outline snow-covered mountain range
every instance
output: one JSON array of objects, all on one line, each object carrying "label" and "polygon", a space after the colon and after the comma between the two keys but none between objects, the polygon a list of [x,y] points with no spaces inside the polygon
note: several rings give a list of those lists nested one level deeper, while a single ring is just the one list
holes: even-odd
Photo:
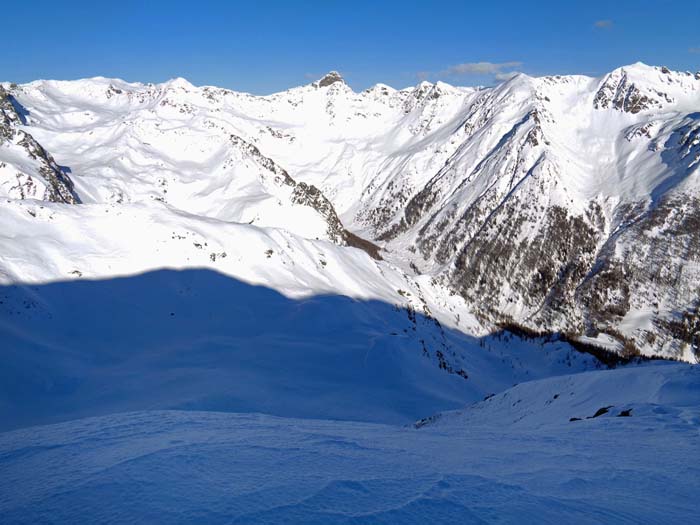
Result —
[{"label": "snow-covered mountain range", "polygon": [[0,88],[0,277],[5,285],[130,275],[159,268],[210,268],[254,284],[267,285],[293,298],[326,293],[380,300],[419,311],[453,328],[479,337],[514,324],[540,333],[558,333],[627,354],[641,353],[697,361],[700,295],[700,73],[677,72],[638,63],[597,78],[581,76],[530,77],[520,74],[495,87],[467,88],[424,82],[402,91],[380,84],[357,94],[334,72],[316,82],[264,97],[210,87],[195,87],[182,78],[156,85],[101,78],[72,81],[37,81],[22,85],[3,83]]},{"label": "snow-covered mountain range", "polygon": [[101,78],[0,85],[0,513],[8,523],[67,522],[376,523],[679,522],[697,515],[699,366],[628,358],[639,354],[698,362],[700,353],[700,76],[636,63],[597,78],[574,76],[533,78],[520,74],[494,87],[464,88],[426,82],[400,91],[381,84],[356,94],[335,71],[308,85],[263,97],[191,84],[180,78],[156,85]]}]

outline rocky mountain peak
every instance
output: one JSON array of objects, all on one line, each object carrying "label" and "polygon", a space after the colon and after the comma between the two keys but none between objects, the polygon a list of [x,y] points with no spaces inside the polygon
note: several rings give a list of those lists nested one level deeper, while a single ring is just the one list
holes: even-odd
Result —
[{"label": "rocky mountain peak", "polygon": [[331,71],[324,76],[316,82],[314,83],[315,87],[320,88],[326,87],[339,82],[345,84],[344,80],[340,73],[336,71]]},{"label": "rocky mountain peak", "polygon": [[0,85],[0,138],[10,139],[14,135],[13,126],[22,123],[22,116],[17,111],[12,101],[11,95]]}]

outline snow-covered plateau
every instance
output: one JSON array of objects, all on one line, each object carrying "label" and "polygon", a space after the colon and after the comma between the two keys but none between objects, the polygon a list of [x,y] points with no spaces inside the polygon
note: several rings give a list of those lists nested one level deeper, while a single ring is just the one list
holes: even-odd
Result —
[{"label": "snow-covered plateau", "polygon": [[516,523],[685,522],[699,514],[700,458],[700,75],[637,63],[596,78],[582,76],[514,77],[496,86],[469,88],[426,82],[399,91],[381,83],[357,94],[335,71],[308,85],[265,96],[194,85],[180,78],[154,85],[104,78],[0,84],[0,519],[1,523],[90,522],[363,523]]}]

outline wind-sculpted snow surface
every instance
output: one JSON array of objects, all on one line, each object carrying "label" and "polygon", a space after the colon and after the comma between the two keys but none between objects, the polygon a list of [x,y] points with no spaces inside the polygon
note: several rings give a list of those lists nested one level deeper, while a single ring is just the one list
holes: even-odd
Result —
[{"label": "wind-sculpted snow surface", "polygon": [[[210,523],[457,523],[691,523],[700,511],[697,495],[700,379],[697,369],[684,365],[656,366],[623,370],[592,372],[526,384],[463,412],[417,429],[374,424],[278,418],[253,414],[150,411],[86,419],[0,434],[0,512],[5,523],[147,522]],[[512,413],[511,403],[523,405],[527,416],[515,425],[504,424],[503,412]],[[571,416],[590,416],[601,406],[609,410],[595,418],[569,421]]]},{"label": "wind-sculpted snow surface", "polygon": [[422,274],[443,292],[460,294],[484,331],[510,322],[544,333],[560,332],[628,354],[662,355],[696,362],[700,257],[698,237],[700,146],[700,75],[637,63],[596,78],[580,76],[530,77],[520,74],[493,88],[462,88],[426,82],[400,91],[381,84],[356,94],[336,71],[309,85],[262,97],[211,87],[194,87],[182,78],[156,85],[97,78],[71,82],[38,81],[23,85],[3,84],[4,136],[27,136],[37,146],[20,148],[16,138],[0,147],[0,188],[7,197],[108,205],[136,204],[230,222],[285,229],[301,237],[357,246],[410,274]]}]

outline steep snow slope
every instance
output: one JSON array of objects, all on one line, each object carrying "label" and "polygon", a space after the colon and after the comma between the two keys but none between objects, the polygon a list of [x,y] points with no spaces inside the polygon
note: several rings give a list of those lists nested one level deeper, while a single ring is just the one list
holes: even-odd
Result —
[{"label": "steep snow slope", "polygon": [[683,365],[655,362],[648,365],[580,373],[525,382],[476,403],[460,411],[442,413],[422,420],[415,425],[419,428],[428,426],[453,430],[458,427],[466,431],[477,427],[504,424],[510,428],[545,428],[555,423],[575,423],[585,428],[589,420],[600,418],[623,417],[636,417],[653,418],[669,414],[684,421],[690,426],[698,425],[698,407],[700,403],[700,369]]},{"label": "steep snow slope", "polygon": [[[694,520],[700,510],[695,486],[700,472],[696,458],[699,444],[698,370],[681,364],[581,374],[518,387],[500,398],[492,398],[469,411],[474,415],[440,419],[440,423],[416,429],[372,424],[275,418],[271,416],[188,412],[142,412],[87,419],[0,434],[0,512],[8,523],[138,521],[233,523],[483,523],[596,523],[605,522],[682,523]],[[500,415],[517,396],[518,405],[527,406],[528,417],[515,425],[505,425]],[[569,422],[569,418],[614,403],[609,413],[593,419]],[[621,410],[632,407],[631,417],[616,417]],[[649,404],[628,404],[632,399]]]},{"label": "steep snow slope", "polygon": [[303,237],[359,246],[376,256],[376,248],[351,234],[345,228],[381,245],[381,255],[408,274],[421,274],[443,292],[460,294],[486,331],[502,323],[516,323],[540,332],[562,332],[629,353],[656,354],[697,361],[700,266],[700,203],[698,177],[700,154],[700,76],[636,63],[599,78],[579,76],[532,78],[521,74],[493,88],[457,88],[438,81],[398,91],[382,84],[357,94],[335,72],[312,84],[264,97],[209,87],[196,88],[181,78],[157,86],[98,78],[72,82],[38,81],[22,86],[4,86],[22,115],[10,128],[30,134],[69,169],[78,195],[86,203],[166,204],[172,209],[212,219],[286,229]]},{"label": "steep snow slope", "polygon": [[[429,182],[410,176],[414,154],[404,157],[400,168],[375,192],[376,198],[366,197],[366,210],[358,218],[373,227],[376,237],[387,242],[385,250],[397,252],[396,260],[409,259],[419,271],[438,275],[492,321],[514,321],[539,331],[564,331],[596,337],[601,331],[636,349],[696,360],[697,339],[687,335],[697,318],[700,241],[697,233],[698,199],[700,78],[636,64],[598,80],[584,77],[550,77],[534,79],[521,75],[493,89],[479,91],[465,99],[460,125],[450,124],[450,143],[445,143],[436,131],[421,155],[435,153]],[[613,85],[639,103],[605,105],[603,96]],[[439,154],[439,144],[446,146],[450,156]],[[418,180],[416,187],[399,181]],[[679,322],[685,313],[686,328]]]},{"label": "steep snow slope", "polygon": [[[459,406],[522,381],[601,366],[593,357],[576,352],[566,343],[525,342],[508,335],[475,337],[464,334],[479,330],[460,298],[448,296],[422,278],[415,279],[357,249],[301,238],[284,231],[194,217],[163,206],[83,204],[79,207],[31,201],[10,201],[0,217],[0,250],[7,262],[0,292],[0,330],[3,366],[0,375],[0,430],[118,411],[164,408],[261,412],[299,417],[317,417],[404,423],[432,412]],[[171,270],[158,270],[166,259]]]}]

